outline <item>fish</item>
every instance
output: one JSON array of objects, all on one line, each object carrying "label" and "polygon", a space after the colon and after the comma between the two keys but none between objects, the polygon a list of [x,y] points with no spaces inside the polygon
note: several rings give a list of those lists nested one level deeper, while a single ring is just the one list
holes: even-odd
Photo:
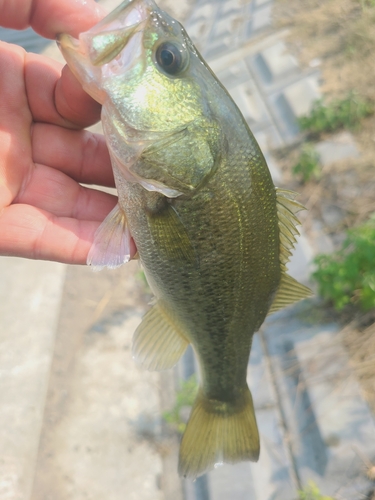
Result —
[{"label": "fish", "polygon": [[126,0],[91,29],[80,34],[78,40],[67,34],[58,35],[58,44],[67,63],[85,91],[102,105],[102,125],[110,155],[119,201],[98,229],[86,263],[96,268],[115,268],[130,260],[133,239],[149,284],[155,296],[154,302],[133,335],[133,357],[147,370],[164,370],[174,366],[191,343],[200,366],[200,385],[180,446],[178,470],[181,476],[194,479],[223,462],[257,461],[260,453],[260,441],[252,397],[246,379],[249,356],[253,337],[269,314],[310,295],[311,290],[287,274],[287,264],[296,242],[298,219],[296,214],[304,208],[296,199],[296,193],[275,187],[264,157],[240,110],[204,60],[180,23],[159,8],[153,0]]}]

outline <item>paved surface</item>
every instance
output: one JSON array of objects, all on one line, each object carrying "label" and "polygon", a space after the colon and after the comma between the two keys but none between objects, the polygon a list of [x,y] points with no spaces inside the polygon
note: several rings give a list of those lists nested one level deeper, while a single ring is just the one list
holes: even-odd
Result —
[{"label": "paved surface", "polygon": [[[363,499],[372,486],[365,473],[364,461],[375,461],[375,426],[337,337],[337,325],[317,325],[306,306],[301,305],[270,317],[255,340],[249,365],[248,380],[253,393],[261,436],[262,448],[260,463],[221,467],[194,482],[180,481],[176,475],[177,439],[168,433],[160,417],[160,410],[170,407],[179,378],[186,378],[195,371],[195,361],[190,351],[176,370],[159,375],[138,369],[129,353],[131,335],[146,308],[147,293],[138,274],[137,264],[133,263],[115,272],[92,273],[90,269],[16,259],[0,258],[0,498],[6,500],[115,500],[119,499],[214,500],[291,500],[297,498],[297,491],[312,478],[324,493],[343,500]],[[308,111],[319,94],[319,72],[314,68],[302,69],[286,48],[283,32],[275,32],[272,27],[272,1],[213,0],[197,3],[185,26],[212,67],[240,107],[264,152],[276,184],[282,179],[271,149],[299,140],[296,118]],[[302,237],[290,267],[292,275],[303,281],[307,281],[312,253],[311,242]],[[321,157],[327,162],[337,157],[359,154],[349,136],[319,145]],[[55,47],[47,51],[56,56]]]}]

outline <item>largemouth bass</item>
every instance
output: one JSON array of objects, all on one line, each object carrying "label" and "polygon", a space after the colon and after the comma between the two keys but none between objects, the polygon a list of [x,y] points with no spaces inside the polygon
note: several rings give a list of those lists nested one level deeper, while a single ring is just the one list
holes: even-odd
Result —
[{"label": "largemouth bass", "polygon": [[310,290],[286,274],[286,265],[296,240],[297,212],[303,208],[295,199],[294,193],[275,188],[263,155],[238,108],[197,51],[183,27],[155,4],[153,0],[127,0],[98,24],[75,39],[66,34],[59,36],[59,45],[68,64],[87,92],[102,105],[102,123],[111,158],[118,194],[118,204],[100,226],[87,263],[97,267],[115,267],[129,260],[131,238],[134,239],[147,278],[157,300],[134,334],[133,349],[135,358],[148,370],[160,370],[173,367],[191,342],[199,362],[201,383],[180,447],[179,470],[181,475],[194,478],[210,469],[218,462],[257,461],[260,448],[259,437],[252,399],[246,380],[247,367],[253,336],[269,313],[310,295]]}]

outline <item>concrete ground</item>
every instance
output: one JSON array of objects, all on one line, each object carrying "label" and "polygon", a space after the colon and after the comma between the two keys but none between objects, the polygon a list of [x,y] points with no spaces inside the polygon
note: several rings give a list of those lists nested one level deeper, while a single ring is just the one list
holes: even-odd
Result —
[{"label": "concrete ground", "polygon": [[[117,500],[121,499],[188,500],[291,500],[297,498],[297,491],[313,479],[324,494],[345,500],[364,499],[373,486],[366,476],[365,462],[375,459],[375,425],[350,369],[345,353],[337,340],[335,324],[321,325],[309,317],[309,307],[301,305],[270,317],[255,340],[248,371],[261,434],[262,450],[260,463],[221,467],[193,483],[179,480],[176,469],[178,443],[176,436],[167,432],[160,412],[171,405],[178,377],[185,378],[195,371],[195,363],[189,352],[177,370],[160,374],[146,372],[137,367],[130,354],[131,337],[145,310],[150,296],[135,261],[118,270],[95,273],[87,268],[1,257],[0,263],[0,498],[6,500]],[[272,0],[197,1],[189,16],[190,3],[183,3],[175,16],[188,16],[186,27],[207,60],[239,105],[263,150],[276,183],[281,182],[281,175],[272,154],[273,147],[289,144],[298,138],[297,117],[306,112],[319,95],[319,72],[314,68],[301,68],[288,52],[281,32],[275,32],[272,26]],[[320,237],[312,241],[302,237],[290,267],[293,275],[304,282],[308,279],[312,254],[326,244]],[[47,54],[56,56],[56,47],[47,47]],[[109,0],[108,8],[119,3]],[[176,2],[170,2],[170,7],[176,9]]]}]

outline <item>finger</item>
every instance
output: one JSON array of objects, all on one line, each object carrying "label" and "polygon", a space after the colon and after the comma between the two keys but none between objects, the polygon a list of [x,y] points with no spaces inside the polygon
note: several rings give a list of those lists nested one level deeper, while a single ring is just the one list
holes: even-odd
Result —
[{"label": "finger", "polygon": [[26,205],[17,204],[7,207],[0,215],[0,255],[9,255],[34,259],[51,260],[68,263],[79,264],[84,264],[93,241],[95,232],[100,223],[96,221],[81,221],[71,218],[59,218],[40,209]]},{"label": "finger", "polygon": [[105,14],[105,10],[94,2],[94,0],[33,0],[0,0],[0,23],[2,26],[16,29],[24,29],[30,26],[38,33],[44,37],[54,39],[58,33],[67,32],[73,36],[77,36],[79,32],[87,30],[99,21]]},{"label": "finger", "polygon": [[30,108],[34,121],[52,123],[71,128],[84,128],[98,122],[100,118],[101,106],[86,93],[67,67],[62,68],[61,64],[40,55],[30,53],[25,55],[25,84]]},{"label": "finger", "polygon": [[101,105],[84,92],[81,85],[68,67],[66,66],[62,69],[61,78],[57,81],[54,96],[54,100],[56,108],[61,116],[83,128],[95,123],[100,120]]},{"label": "finger", "polygon": [[103,136],[87,131],[75,131],[51,125],[37,123],[32,127],[32,139],[33,161],[40,164],[47,165],[64,173],[78,182],[88,184],[96,184],[110,187],[114,187],[114,180],[108,150]]},{"label": "finger", "polygon": [[10,204],[28,177],[31,160],[30,127],[32,122],[32,117],[29,111],[24,80],[24,60],[25,52],[21,48],[3,43],[0,43],[0,143],[0,207]]},{"label": "finger", "polygon": [[[2,212],[0,218],[0,255],[10,255],[32,259],[52,260],[69,264],[85,264],[88,253],[94,240],[94,235],[100,224],[99,222],[89,221],[80,221],[76,219],[55,216],[37,208],[26,205],[11,205]],[[136,248],[133,240],[131,240],[130,251],[130,259],[136,254]]]},{"label": "finger", "polygon": [[94,221],[102,221],[113,208],[117,201],[117,197],[105,192],[88,188],[82,186],[66,175],[59,171],[43,165],[36,164],[27,182],[14,201],[16,203],[32,205],[60,217],[71,217],[79,219]]},{"label": "finger", "polygon": [[[89,250],[94,240],[95,233],[101,223],[93,221],[81,221],[70,218],[58,218],[42,210],[29,206],[16,204],[6,208],[0,215],[0,255],[9,255],[35,259],[50,260],[73,264],[85,264]],[[136,248],[133,240],[131,240],[131,246],[130,259],[136,254]]]}]

